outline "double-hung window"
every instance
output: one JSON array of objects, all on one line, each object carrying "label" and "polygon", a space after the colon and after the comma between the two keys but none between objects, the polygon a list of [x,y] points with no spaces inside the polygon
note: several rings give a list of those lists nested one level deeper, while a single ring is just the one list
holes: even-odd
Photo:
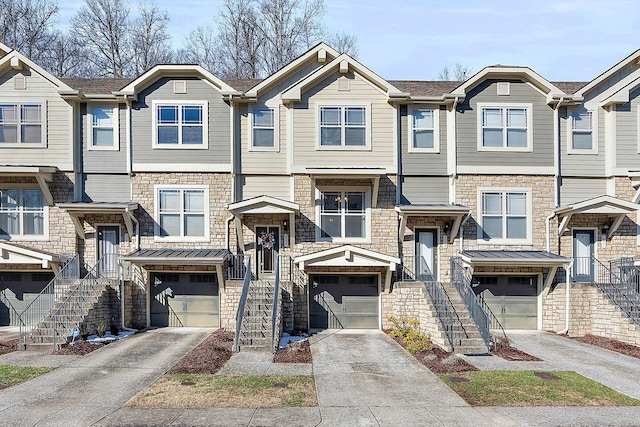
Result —
[{"label": "double-hung window", "polygon": [[368,238],[368,232],[370,220],[369,198],[369,191],[354,190],[350,191],[328,190],[320,192],[319,221],[319,226],[317,240],[324,241],[356,240],[363,241]]},{"label": "double-hung window", "polygon": [[192,187],[178,187],[156,188],[156,237],[165,239],[184,240],[209,240],[208,199],[207,188],[200,186]]},{"label": "double-hung window", "polygon": [[175,102],[153,101],[154,121],[153,119],[154,133],[154,137],[153,142],[154,148],[177,148],[204,149],[208,147],[208,111],[206,102],[199,101],[189,102],[185,101]]},{"label": "double-hung window", "polygon": [[409,120],[410,120],[409,133],[409,152],[431,152],[435,153],[439,152],[439,134],[438,129],[439,113],[439,109],[429,109],[418,108],[414,109],[410,109]]},{"label": "double-hung window", "polygon": [[529,105],[519,105],[499,106],[489,105],[478,103],[479,118],[478,135],[478,149],[481,151],[510,150],[517,151],[532,151],[532,140],[531,117],[532,107]]},{"label": "double-hung window", "polygon": [[570,127],[569,131],[570,139],[568,146],[568,154],[597,154],[597,146],[594,131],[594,114],[590,111],[581,111],[583,112],[573,111],[570,115],[569,125]]},{"label": "double-hung window", "polygon": [[256,108],[252,110],[251,125],[251,149],[256,151],[265,150],[273,150],[278,148],[276,141],[277,136],[275,122],[275,111],[271,108]]},{"label": "double-hung window", "polygon": [[521,244],[530,242],[531,238],[531,193],[529,189],[487,189],[479,191],[479,202],[481,215],[478,233],[479,239],[493,243],[517,243]]},{"label": "double-hung window", "polygon": [[0,189],[0,237],[11,237],[36,238],[45,236],[47,233],[47,209],[43,195],[40,189],[16,188],[8,188],[6,189]]},{"label": "double-hung window", "polygon": [[369,147],[369,129],[370,127],[369,108],[365,106],[319,106],[319,148],[326,148],[361,149]]},{"label": "double-hung window", "polygon": [[26,146],[43,145],[45,140],[44,131],[44,116],[43,105],[38,103],[0,103],[0,147],[11,144],[20,144]]},{"label": "double-hung window", "polygon": [[117,107],[96,107],[91,107],[91,114],[90,149],[115,150],[119,149],[118,138],[118,122],[117,117],[118,111]]}]

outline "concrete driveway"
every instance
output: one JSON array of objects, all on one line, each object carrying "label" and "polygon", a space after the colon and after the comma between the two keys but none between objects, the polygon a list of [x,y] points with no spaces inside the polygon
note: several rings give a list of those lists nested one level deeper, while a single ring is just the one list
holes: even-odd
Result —
[{"label": "concrete driveway", "polygon": [[0,424],[15,426],[87,426],[102,420],[121,407],[134,395],[149,385],[165,372],[181,357],[202,341],[213,330],[201,328],[162,328],[129,337],[101,348],[83,357],[40,355],[29,352],[15,352],[0,357],[0,364],[24,364],[59,366],[58,369],[0,393]]}]

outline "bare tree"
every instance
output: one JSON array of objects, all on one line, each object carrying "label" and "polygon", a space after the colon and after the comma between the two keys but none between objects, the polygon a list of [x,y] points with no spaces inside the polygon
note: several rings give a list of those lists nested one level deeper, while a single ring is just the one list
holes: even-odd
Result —
[{"label": "bare tree", "polygon": [[67,32],[60,31],[55,34],[51,49],[41,55],[38,64],[58,77],[90,77],[94,75],[94,71],[88,58],[88,53],[84,46],[83,42],[77,38],[74,34]]},{"label": "bare tree", "polygon": [[55,38],[55,33],[52,28],[59,9],[57,2],[49,0],[0,0],[0,40],[9,47],[19,51],[31,59],[38,62],[40,55],[52,48],[51,44]]},{"label": "bare tree", "polygon": [[453,67],[445,66],[439,73],[439,80],[446,81],[454,81],[461,82],[465,81],[470,77],[472,72],[471,68],[465,65],[459,64],[461,63],[456,63]]},{"label": "bare tree", "polygon": [[169,19],[167,11],[159,8],[155,2],[151,2],[143,1],[138,4],[139,16],[133,22],[130,28],[131,45],[132,53],[131,51],[135,75],[139,75],[153,66],[157,64],[168,63],[173,60],[174,54],[171,45],[171,38],[167,31],[167,26]]},{"label": "bare tree", "polygon": [[221,12],[216,21],[218,25],[218,34],[216,40],[216,48],[218,59],[217,70],[221,76],[229,78],[258,78],[261,66],[261,50],[264,40],[263,32],[260,30],[256,11],[253,7],[254,0],[224,0]]},{"label": "bare tree", "polygon": [[357,39],[355,35],[344,33],[346,32],[339,32],[327,37],[326,42],[332,47],[341,53],[345,53],[354,58],[357,58],[359,50]]},{"label": "bare tree", "polygon": [[216,35],[213,27],[209,25],[205,26],[201,26],[192,31],[185,39],[185,47],[178,52],[178,61],[184,63],[191,63],[200,65],[212,73],[216,74],[218,70],[218,58],[216,44]]},{"label": "bare tree", "polygon": [[131,52],[129,35],[131,23],[129,19],[130,5],[124,0],[84,0],[85,5],[78,11],[71,21],[71,30],[79,39],[83,40],[90,53],[88,58],[98,71],[101,77],[123,77],[130,74]]}]

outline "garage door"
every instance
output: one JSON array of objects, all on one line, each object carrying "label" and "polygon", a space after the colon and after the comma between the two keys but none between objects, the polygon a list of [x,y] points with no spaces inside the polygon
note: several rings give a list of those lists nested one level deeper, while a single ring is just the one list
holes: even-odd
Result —
[{"label": "garage door", "polygon": [[[17,272],[0,272],[0,291],[5,295],[0,304],[0,326],[18,326],[16,313],[12,313],[11,305],[19,315],[38,295],[54,277],[53,272]],[[50,311],[43,308],[42,312],[36,315],[43,317]],[[43,303],[42,307],[49,307],[53,305],[51,300],[49,304]],[[50,301],[54,296],[50,296]]]},{"label": "garage door", "polygon": [[537,276],[478,276],[473,278],[480,284],[474,288],[476,294],[481,294],[486,302],[505,329],[519,329],[536,330],[538,325],[538,295]]},{"label": "garage door", "polygon": [[363,275],[316,275],[311,277],[310,308],[310,329],[343,328],[379,328],[379,296],[377,276]]},{"label": "garage door", "polygon": [[154,273],[151,278],[152,293],[151,308],[151,326],[181,326],[204,327],[219,327],[220,323],[219,308],[219,288],[216,274],[190,274]]}]

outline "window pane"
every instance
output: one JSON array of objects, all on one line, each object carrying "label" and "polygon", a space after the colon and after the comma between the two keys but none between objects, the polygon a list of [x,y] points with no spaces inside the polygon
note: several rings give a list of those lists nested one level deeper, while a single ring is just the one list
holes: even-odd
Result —
[{"label": "window pane", "polygon": [[330,125],[337,126],[341,125],[341,109],[338,107],[321,107],[320,112],[320,121],[321,125]]},{"label": "window pane", "polygon": [[483,239],[499,238],[503,238],[502,227],[502,217],[497,217],[483,216],[483,222],[482,226],[483,230]]},{"label": "window pane", "polygon": [[13,104],[0,104],[0,123],[6,124],[7,123],[17,123],[17,105]]},{"label": "window pane", "polygon": [[322,146],[337,146],[341,145],[341,128],[321,128],[321,140],[320,142]]},{"label": "window pane", "polygon": [[188,124],[203,124],[202,115],[202,106],[182,106],[182,119],[183,123]]},{"label": "window pane", "polygon": [[184,195],[184,212],[204,212],[204,191],[200,190],[185,190]]},{"label": "window pane", "polygon": [[483,193],[483,214],[495,214],[502,215],[502,193]]},{"label": "window pane", "polygon": [[349,215],[345,217],[345,237],[357,238],[358,237],[365,237],[365,215]]},{"label": "window pane", "polygon": [[159,223],[160,227],[160,235],[164,237],[165,236],[180,236],[180,214],[161,214]]},{"label": "window pane", "polygon": [[7,235],[15,235],[20,233],[19,217],[17,213],[12,213],[0,212],[0,234]]},{"label": "window pane", "polygon": [[158,123],[163,124],[178,124],[178,106],[158,106]]},{"label": "window pane", "polygon": [[341,193],[333,192],[328,192],[323,194],[322,199],[322,212],[338,212],[341,208]]},{"label": "window pane", "polygon": [[574,132],[572,136],[573,136],[572,144],[572,148],[577,149],[592,149],[592,136],[591,132]]},{"label": "window pane", "polygon": [[44,205],[43,195],[41,190],[23,190],[23,204],[25,209],[30,211],[37,210],[42,210]]},{"label": "window pane", "polygon": [[363,126],[366,124],[365,113],[365,108],[361,107],[347,107],[345,110],[345,115],[346,119],[345,122],[347,126]]},{"label": "window pane", "polygon": [[488,147],[503,147],[503,135],[501,129],[483,129],[483,146]]},{"label": "window pane", "polygon": [[253,112],[253,125],[257,127],[274,127],[274,111],[271,109],[254,109]]},{"label": "window pane", "polygon": [[507,129],[507,147],[527,147],[527,129]]},{"label": "window pane", "polygon": [[180,190],[159,190],[159,197],[160,199],[159,204],[159,208],[161,212],[179,212],[180,208]]},{"label": "window pane", "polygon": [[526,194],[522,193],[509,193],[506,195],[507,209],[507,215],[526,215]]},{"label": "window pane", "polygon": [[184,236],[196,236],[203,237],[205,228],[205,218],[204,214],[199,214],[195,215],[193,214],[189,214],[184,216]]},{"label": "window pane", "polygon": [[507,217],[507,238],[518,239],[524,239],[527,237],[526,232],[526,217]]},{"label": "window pane", "polygon": [[341,215],[333,215],[323,214],[321,217],[321,237],[341,237]]},{"label": "window pane", "polygon": [[94,107],[92,110],[92,116],[93,126],[113,127],[113,123],[114,109],[110,107]]},{"label": "window pane", "polygon": [[0,124],[0,143],[17,143],[17,125],[4,125]]},{"label": "window pane", "polygon": [[112,128],[93,128],[93,145],[96,146],[106,147],[110,147],[114,145],[114,132]]},{"label": "window pane", "polygon": [[415,130],[414,133],[414,139],[413,144],[414,148],[434,148],[434,137],[433,130]]},{"label": "window pane", "polygon": [[0,193],[0,208],[4,210],[16,210],[18,205],[18,201],[19,195],[18,190],[2,190]]},{"label": "window pane", "polygon": [[21,143],[40,143],[42,136],[41,129],[41,125],[21,125]]},{"label": "window pane", "polygon": [[483,111],[483,127],[503,127],[502,118],[502,108],[484,108]]},{"label": "window pane", "polygon": [[274,147],[274,133],[273,129],[263,129],[253,128],[253,146],[258,147]]},{"label": "window pane", "polygon": [[414,128],[419,129],[434,129],[434,114],[433,110],[413,110],[413,124]]},{"label": "window pane", "polygon": [[24,223],[24,229],[23,231],[24,235],[44,235],[44,213],[27,213],[23,215]]},{"label": "window pane", "polygon": [[158,144],[178,144],[178,126],[158,126]]},{"label": "window pane", "polygon": [[41,122],[41,109],[40,105],[23,105],[21,108],[21,123],[40,124]]},{"label": "window pane", "polygon": [[345,128],[345,145],[350,146],[362,146],[366,145],[366,128]]},{"label": "window pane", "polygon": [[527,128],[527,118],[526,109],[507,109],[507,127],[516,127]]},{"label": "window pane", "polygon": [[203,144],[203,130],[202,126],[182,126],[182,144]]},{"label": "window pane", "polygon": [[586,113],[573,113],[573,129],[578,130],[583,130],[590,131],[592,128],[591,122],[592,116],[592,112]]},{"label": "window pane", "polygon": [[346,210],[348,213],[359,212],[364,212],[364,193],[360,192],[347,192],[346,195],[347,199],[346,204]]}]

